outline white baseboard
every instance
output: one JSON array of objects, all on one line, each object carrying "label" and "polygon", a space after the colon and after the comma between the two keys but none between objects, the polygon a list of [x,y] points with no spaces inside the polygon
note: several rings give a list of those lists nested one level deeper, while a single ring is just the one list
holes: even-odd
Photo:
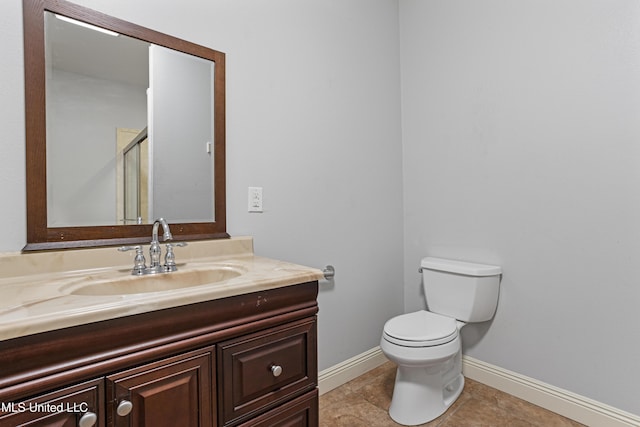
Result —
[{"label": "white baseboard", "polygon": [[463,374],[467,377],[539,406],[588,426],[599,427],[640,427],[640,417],[593,400],[502,368],[489,364],[467,356],[463,356]]},{"label": "white baseboard", "polygon": [[322,371],[318,374],[319,391],[320,395],[332,390],[373,369],[381,365],[387,361],[379,346],[347,360]]},{"label": "white baseboard", "polygon": [[[539,381],[478,360],[467,356],[463,356],[463,374],[469,378],[512,395],[588,426],[599,427],[640,427],[640,417],[635,415]],[[379,346],[327,369],[319,372],[319,387],[321,395],[385,363],[387,360]]]}]

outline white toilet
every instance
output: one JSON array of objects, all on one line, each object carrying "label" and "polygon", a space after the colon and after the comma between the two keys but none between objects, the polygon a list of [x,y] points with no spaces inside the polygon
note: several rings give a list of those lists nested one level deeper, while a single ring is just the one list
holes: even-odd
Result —
[{"label": "white toilet", "polygon": [[466,323],[489,321],[494,315],[498,300],[501,267],[428,257],[421,260],[421,269],[423,276],[423,285],[428,309],[397,316],[386,322],[381,341],[381,348],[386,357],[398,365],[392,400],[389,413],[393,420],[402,425],[418,425],[433,420],[445,412],[459,396],[464,386],[464,378],[462,374],[460,330]]}]

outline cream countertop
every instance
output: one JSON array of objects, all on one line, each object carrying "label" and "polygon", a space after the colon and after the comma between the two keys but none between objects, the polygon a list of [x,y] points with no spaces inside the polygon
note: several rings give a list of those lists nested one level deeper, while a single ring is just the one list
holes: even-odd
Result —
[{"label": "cream countertop", "polygon": [[[276,260],[254,256],[252,239],[247,237],[201,242],[190,242],[188,247],[175,249],[179,271],[160,275],[135,277],[130,274],[133,263],[133,253],[118,253],[115,248],[106,248],[31,254],[10,254],[0,255],[0,341],[8,339],[72,326],[248,293],[261,291],[320,279],[324,277],[320,270]],[[140,280],[202,280],[201,272],[209,271],[213,268],[234,272],[234,277],[214,283],[162,291],[129,294],[97,295],[74,294],[89,285],[114,281],[124,282]]]}]

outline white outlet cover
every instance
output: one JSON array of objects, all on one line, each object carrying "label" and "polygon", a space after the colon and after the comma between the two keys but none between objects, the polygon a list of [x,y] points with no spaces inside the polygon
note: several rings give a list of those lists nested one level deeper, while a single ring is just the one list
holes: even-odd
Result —
[{"label": "white outlet cover", "polygon": [[263,202],[262,187],[248,187],[248,212],[263,212]]}]

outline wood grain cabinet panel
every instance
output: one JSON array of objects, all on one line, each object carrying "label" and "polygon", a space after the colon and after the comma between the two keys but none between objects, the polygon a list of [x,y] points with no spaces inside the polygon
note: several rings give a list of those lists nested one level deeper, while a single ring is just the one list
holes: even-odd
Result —
[{"label": "wood grain cabinet panel", "polygon": [[315,427],[319,426],[319,418],[317,400],[318,402],[318,392],[316,388],[315,390],[284,404],[276,409],[266,413],[238,426],[239,427]]},{"label": "wood grain cabinet panel", "polygon": [[107,413],[110,420],[109,424],[118,427],[134,426],[139,427],[213,427],[215,400],[212,395],[214,357],[213,346],[115,374],[107,377],[107,394],[108,400]]}]

